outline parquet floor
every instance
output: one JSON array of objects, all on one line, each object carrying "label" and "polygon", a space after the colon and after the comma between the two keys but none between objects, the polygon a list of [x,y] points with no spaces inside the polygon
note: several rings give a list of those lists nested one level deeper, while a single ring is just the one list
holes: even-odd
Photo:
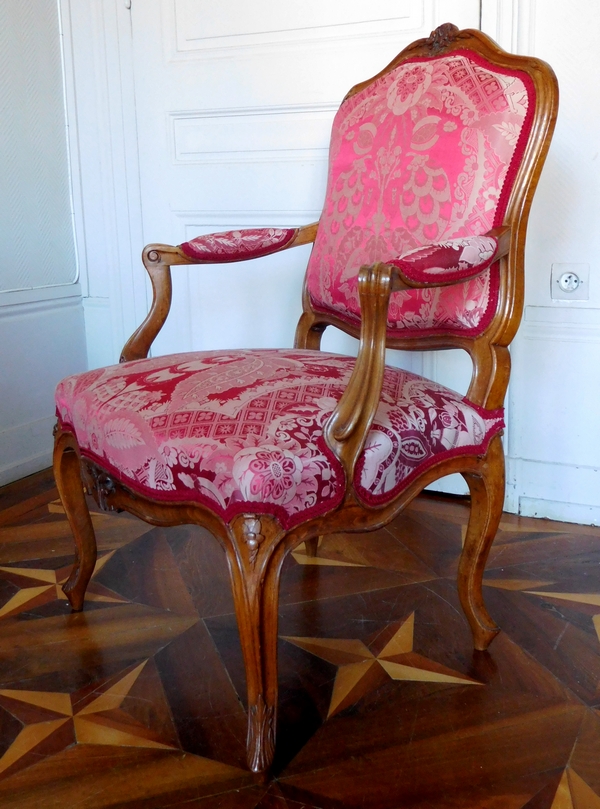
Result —
[{"label": "parquet floor", "polygon": [[505,516],[485,574],[488,608],[504,630],[487,653],[473,653],[469,632],[458,606],[454,578],[468,511],[460,501],[422,496],[392,525],[373,534],[331,537],[322,542],[316,561],[299,551],[287,560],[282,583],[280,617],[280,709],[275,780],[262,785],[245,768],[244,676],[224,558],[214,539],[197,527],[153,528],[125,515],[94,515],[101,553],[84,613],[70,614],[60,588],[72,561],[72,540],[48,472],[0,490],[0,806],[4,809],[173,807],[207,809],[361,808],[378,809],[600,809],[600,529]]}]

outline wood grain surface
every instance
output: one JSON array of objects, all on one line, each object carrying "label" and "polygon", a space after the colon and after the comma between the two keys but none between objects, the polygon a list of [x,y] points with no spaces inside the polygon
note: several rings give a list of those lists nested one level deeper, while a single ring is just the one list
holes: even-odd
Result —
[{"label": "wood grain surface", "polygon": [[598,809],[600,799],[600,529],[503,515],[484,579],[487,607],[503,630],[488,652],[473,652],[471,633],[459,606],[455,578],[469,512],[464,500],[422,494],[384,530],[356,535],[338,533],[321,539],[316,560],[301,546],[284,561],[279,612],[279,696],[278,739],[273,776],[263,782],[246,765],[246,678],[224,555],[212,537],[200,527],[154,528],[131,516],[91,514],[102,541],[83,613],[72,613],[60,588],[72,561],[69,526],[46,473],[42,473],[0,491],[0,806],[13,809],[177,807],[211,809],[351,808],[406,809]]}]

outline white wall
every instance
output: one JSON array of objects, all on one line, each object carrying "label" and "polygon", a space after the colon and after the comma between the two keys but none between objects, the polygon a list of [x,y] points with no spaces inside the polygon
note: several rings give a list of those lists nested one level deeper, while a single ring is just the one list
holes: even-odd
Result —
[{"label": "white wall", "polygon": [[[512,348],[513,368],[509,397],[508,466],[508,506],[517,513],[600,525],[600,428],[596,414],[600,388],[600,155],[600,84],[600,54],[596,37],[600,28],[600,4],[595,0],[574,0],[568,4],[557,0],[522,0],[513,20],[504,14],[503,36],[512,41],[512,49],[546,59],[556,71],[560,88],[560,108],[555,134],[532,208],[526,254],[526,297],[523,323]],[[551,292],[551,268],[553,264],[589,265],[588,300],[555,300]]]},{"label": "white wall", "polygon": [[72,215],[58,1],[44,0],[24,4],[22,0],[4,0],[0,6],[0,146],[0,193],[2,201],[0,216],[0,387],[0,485],[50,465],[51,459],[54,387],[63,376],[84,369],[86,361],[80,288],[78,284]]}]

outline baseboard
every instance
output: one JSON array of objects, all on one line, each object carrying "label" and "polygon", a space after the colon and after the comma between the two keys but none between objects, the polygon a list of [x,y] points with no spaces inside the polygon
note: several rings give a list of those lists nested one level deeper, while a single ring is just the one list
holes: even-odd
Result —
[{"label": "baseboard", "polygon": [[51,416],[36,421],[23,424],[0,432],[0,459],[12,458],[10,462],[0,467],[0,487],[7,484],[49,467],[52,463],[52,449],[53,443],[52,434],[55,416]]},{"label": "baseboard", "polygon": [[589,525],[600,525],[600,469],[595,467],[550,463],[523,459],[507,458],[507,487],[506,510],[525,516],[540,517],[561,521]]}]

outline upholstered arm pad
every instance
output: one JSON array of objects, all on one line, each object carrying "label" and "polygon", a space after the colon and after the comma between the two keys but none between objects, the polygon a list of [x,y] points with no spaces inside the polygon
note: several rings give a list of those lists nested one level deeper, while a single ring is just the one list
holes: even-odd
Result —
[{"label": "upholstered arm pad", "polygon": [[184,255],[196,263],[223,263],[240,261],[265,256],[291,246],[296,243],[301,228],[254,228],[248,229],[222,232],[204,235],[181,244],[179,248]]},{"label": "upholstered arm pad", "polygon": [[508,251],[508,228],[498,228],[484,235],[456,238],[420,247],[406,253],[398,259],[393,259],[386,262],[396,268],[401,281],[410,288],[436,287],[459,283],[478,276]]}]

